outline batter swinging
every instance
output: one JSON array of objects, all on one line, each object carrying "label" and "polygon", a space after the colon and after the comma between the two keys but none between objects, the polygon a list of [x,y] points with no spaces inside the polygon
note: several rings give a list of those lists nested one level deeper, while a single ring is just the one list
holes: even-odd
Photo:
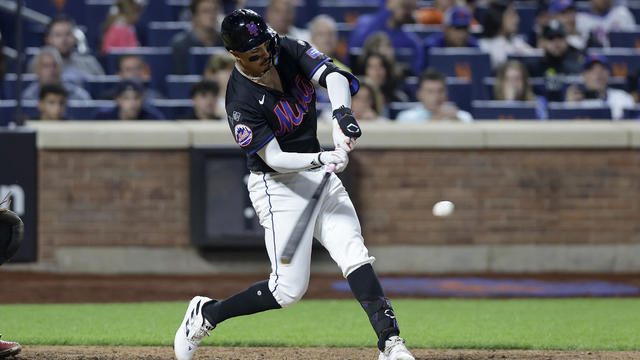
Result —
[{"label": "batter swinging", "polygon": [[[175,335],[174,350],[178,360],[191,359],[202,338],[219,323],[232,317],[290,306],[301,299],[308,287],[312,242],[314,236],[326,248],[347,279],[353,293],[364,309],[378,338],[379,360],[413,360],[402,339],[391,304],[385,296],[371,264],[374,260],[364,245],[358,218],[348,195],[337,176],[333,173],[291,264],[285,265],[279,262],[279,256],[298,218],[323,176],[327,164],[335,164],[335,172],[342,172],[348,164],[348,153],[354,148],[360,129],[350,110],[351,97],[358,89],[358,80],[351,74],[335,66],[330,59],[305,42],[278,36],[257,13],[242,8],[230,14],[222,22],[222,36],[226,49],[236,58],[236,66],[230,77],[226,94],[226,107],[229,125],[237,144],[246,152],[250,174],[248,185],[251,201],[265,231],[265,243],[272,267],[269,279],[252,285],[248,289],[221,301],[199,296],[194,297],[189,304],[184,319]],[[334,151],[322,151],[317,138],[316,94],[311,78],[327,89],[333,110],[333,131]]]}]

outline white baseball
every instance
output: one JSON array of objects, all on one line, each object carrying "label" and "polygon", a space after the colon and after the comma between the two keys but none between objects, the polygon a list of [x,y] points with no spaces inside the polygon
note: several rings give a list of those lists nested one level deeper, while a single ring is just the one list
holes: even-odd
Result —
[{"label": "white baseball", "polygon": [[449,216],[453,213],[455,206],[451,201],[438,201],[433,207],[432,211],[434,216],[443,217]]}]

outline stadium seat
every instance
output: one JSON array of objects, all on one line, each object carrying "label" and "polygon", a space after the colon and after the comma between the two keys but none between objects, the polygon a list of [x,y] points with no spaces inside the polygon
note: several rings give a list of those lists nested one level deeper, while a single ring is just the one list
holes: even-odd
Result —
[{"label": "stadium seat", "polygon": [[[13,73],[6,74],[2,83],[2,91],[6,99],[17,99],[16,92],[16,88],[17,74]],[[23,82],[22,87],[23,90],[32,82],[36,80],[36,75],[32,73],[26,73],[28,74],[23,74],[22,81]]]},{"label": "stadium seat", "polygon": [[317,13],[330,15],[338,22],[345,22],[353,24],[360,15],[365,14],[373,13],[378,11],[380,6],[380,2],[364,1],[349,1],[329,0],[319,1]]},{"label": "stadium seat", "polygon": [[99,47],[98,45],[101,41],[101,25],[105,20],[111,6],[114,2],[114,0],[86,0],[85,17],[90,20],[85,23],[87,28],[86,32],[87,40],[91,49],[97,50]]},{"label": "stadium seat", "polygon": [[597,54],[606,56],[610,64],[613,76],[620,77],[624,77],[640,69],[640,52],[632,48],[590,48],[587,54]]},{"label": "stadium seat", "polygon": [[223,47],[193,47],[189,49],[189,62],[188,66],[190,74],[203,74],[205,66],[209,58],[214,54],[224,54],[228,51]]},{"label": "stadium seat", "polygon": [[432,67],[436,68],[447,76],[452,77],[466,78],[472,81],[473,87],[472,93],[474,98],[482,98],[483,86],[482,79],[491,75],[491,68],[489,55],[476,48],[431,48],[427,57],[427,63]]},{"label": "stadium seat", "polygon": [[635,30],[629,31],[613,31],[609,33],[610,46],[613,47],[627,48],[631,48],[640,49],[640,26],[636,26]]},{"label": "stadium seat", "polygon": [[415,33],[422,39],[423,39],[435,33],[443,31],[441,25],[432,25],[412,24],[403,25],[403,30]]},{"label": "stadium seat", "polygon": [[166,79],[167,89],[167,94],[169,99],[190,99],[189,93],[192,85],[202,79],[202,75],[167,75]]},{"label": "stadium seat", "polygon": [[167,120],[174,120],[178,117],[189,112],[192,108],[192,99],[157,99],[150,101],[151,105],[159,109],[165,116]]},{"label": "stadium seat", "polygon": [[14,116],[17,104],[17,100],[0,100],[0,127],[7,126]]},{"label": "stadium seat", "polygon": [[515,60],[519,61],[525,65],[527,69],[531,69],[532,65],[533,65],[540,61],[544,56],[544,50],[540,49],[534,49],[532,54],[526,55],[518,55],[512,54],[507,56],[507,60]]},{"label": "stadium seat", "polygon": [[505,101],[483,100],[474,100],[472,103],[472,114],[475,120],[537,120],[536,107],[536,102],[532,101]]},{"label": "stadium seat", "polygon": [[148,24],[147,37],[147,44],[152,47],[169,46],[174,35],[186,29],[191,29],[191,22],[180,21],[170,22],[159,22],[153,21]]},{"label": "stadium seat", "polygon": [[628,109],[624,109],[624,113],[623,118],[625,120],[640,120],[640,105],[636,105],[634,108]]},{"label": "stadium seat", "polygon": [[120,49],[114,49],[106,56],[106,69],[108,74],[113,74],[117,73],[118,61],[120,57],[125,54],[135,54],[141,56],[149,66],[151,73],[151,86],[162,93],[165,93],[165,86],[164,82],[166,75],[170,73],[171,67],[171,49],[168,47],[138,47],[140,48]]},{"label": "stadium seat", "polygon": [[86,101],[70,100],[67,107],[66,116],[69,120],[93,120],[98,109],[106,107],[110,107],[115,105],[115,101],[107,100],[92,100]]},{"label": "stadium seat", "polygon": [[548,103],[548,116],[549,120],[594,120],[598,119],[607,120],[612,120],[611,112],[609,106],[603,102],[599,101],[587,101],[575,103],[555,102]]},{"label": "stadium seat", "polygon": [[91,76],[85,85],[85,88],[90,94],[93,99],[99,99],[107,91],[115,88],[120,81],[119,75],[94,75],[96,76]]},{"label": "stadium seat", "polygon": [[[483,83],[485,87],[483,94],[484,98],[480,99],[475,100],[495,100],[493,94],[494,90],[494,86],[497,80],[495,77],[488,77],[483,79]],[[545,85],[544,78],[538,77],[529,78],[529,83],[532,87],[534,94],[544,96],[546,90]]]}]

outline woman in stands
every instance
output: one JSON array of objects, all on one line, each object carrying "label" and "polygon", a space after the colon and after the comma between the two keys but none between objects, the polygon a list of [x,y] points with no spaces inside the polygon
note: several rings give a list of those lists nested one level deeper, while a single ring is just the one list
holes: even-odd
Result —
[{"label": "woman in stands", "polygon": [[379,53],[370,53],[364,60],[364,75],[372,81],[382,92],[384,99],[384,110],[383,115],[388,116],[389,103],[393,102],[406,102],[410,101],[409,96],[397,86],[399,82],[393,71],[393,65],[388,61],[386,57]]},{"label": "woman in stands", "polygon": [[103,35],[101,49],[104,55],[114,48],[128,48],[140,46],[134,25],[140,18],[143,8],[143,0],[117,0],[110,10],[110,12],[103,26]]},{"label": "woman in stands", "polygon": [[546,108],[547,102],[545,98],[534,94],[532,87],[529,82],[529,74],[524,64],[516,60],[511,60],[499,66],[496,72],[496,82],[493,90],[494,100],[511,101],[536,101],[536,112],[538,119],[547,119],[547,114]]},{"label": "woman in stands", "polygon": [[479,41],[479,45],[482,50],[490,54],[492,66],[495,69],[507,60],[508,55],[520,55],[531,54],[535,51],[526,41],[523,36],[517,34],[520,19],[516,10],[513,4],[510,0],[496,0],[491,2],[483,21],[483,32]]}]

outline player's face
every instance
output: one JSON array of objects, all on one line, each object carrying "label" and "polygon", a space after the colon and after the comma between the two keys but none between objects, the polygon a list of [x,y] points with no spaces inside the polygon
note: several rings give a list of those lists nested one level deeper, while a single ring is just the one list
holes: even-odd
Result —
[{"label": "player's face", "polygon": [[236,58],[238,63],[242,71],[249,76],[259,76],[267,71],[272,65],[272,61],[271,56],[267,48],[268,41],[246,52],[242,52],[230,51]]},{"label": "player's face", "polygon": [[73,51],[76,45],[76,40],[72,33],[72,25],[67,22],[58,22],[53,25],[46,40],[46,43],[56,48],[60,52],[63,57],[68,57]]},{"label": "player's face", "polygon": [[136,91],[132,90],[126,90],[115,99],[117,103],[119,108],[119,112],[120,120],[137,120],[139,116],[143,103],[143,98],[142,94]]},{"label": "player's face", "polygon": [[427,110],[432,111],[438,111],[441,106],[446,102],[447,95],[445,85],[440,81],[428,80],[424,80],[421,85],[418,94],[419,99]]},{"label": "player's face", "polygon": [[66,100],[64,96],[57,94],[50,93],[46,95],[43,99],[38,101],[38,108],[40,115],[40,120],[61,120],[63,114],[66,108]]}]

